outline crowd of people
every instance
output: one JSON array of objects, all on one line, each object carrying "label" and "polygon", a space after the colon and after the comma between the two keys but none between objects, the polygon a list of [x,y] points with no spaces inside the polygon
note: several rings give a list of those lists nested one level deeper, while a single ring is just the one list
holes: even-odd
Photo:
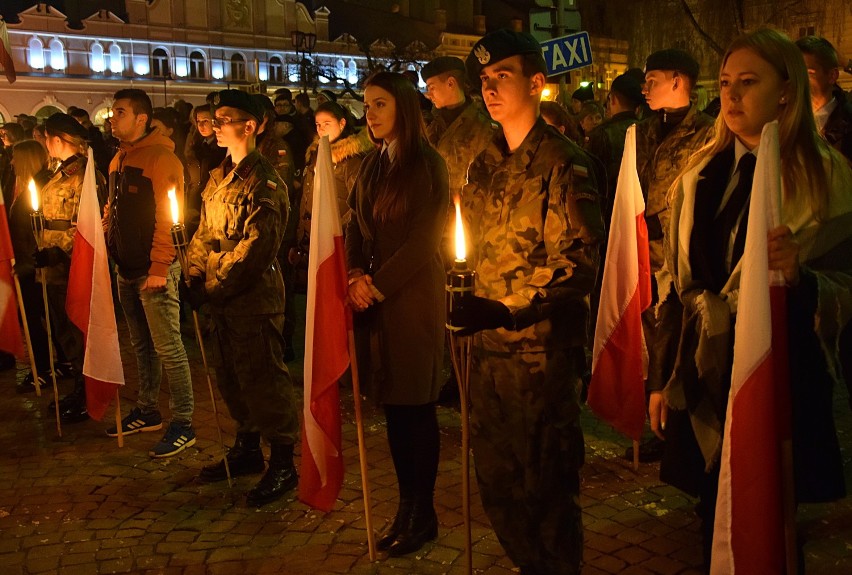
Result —
[{"label": "crowd of people", "polygon": [[[644,67],[618,76],[600,103],[590,86],[573,92],[571,108],[540,100],[548,74],[539,44],[528,34],[499,29],[478,40],[467,59],[437,57],[420,70],[430,107],[426,110],[415,79],[392,72],[377,72],[364,83],[364,118],[357,120],[327,89],[317,93],[315,110],[308,94],[279,90],[272,98],[231,89],[211,93],[205,105],[156,108],[142,89],[119,90],[103,134],[79,108],[53,115],[37,126],[28,117],[0,128],[4,146],[0,172],[37,369],[17,386],[22,393],[42,384],[51,364],[42,320],[49,312],[56,342],[55,373],[75,380],[74,391],[59,402],[65,422],[86,420],[81,334],[65,316],[64,299],[87,149],[91,145],[98,171],[106,240],[139,374],[138,401],[121,423],[123,434],[159,431],[164,425],[158,402],[162,370],[169,382],[171,421],[150,456],[171,457],[194,443],[192,382],[181,332],[182,305],[207,311],[211,340],[219,350],[215,378],[238,432],[226,459],[231,476],[265,473],[246,498],[256,507],[282,497],[298,483],[293,453],[300,421],[287,362],[294,360],[295,293],[305,287],[318,137],[329,137],[349,278],[347,301],[355,315],[356,345],[364,390],[383,407],[399,495],[398,511],[377,545],[391,557],[412,553],[437,536],[438,522],[433,503],[440,445],[436,406],[444,380],[446,322],[474,338],[470,390],[472,444],[482,504],[507,555],[524,574],[579,574],[584,546],[579,473],[585,455],[579,416],[610,221],[627,128],[636,123],[638,173],[645,199],[654,304],[642,316],[650,363],[646,384],[650,426],[657,440],[640,445],[640,459],[663,458],[661,478],[699,499],[706,564],[709,569],[721,446],[730,380],[736,300],[754,169],[763,125],[778,120],[782,155],[783,225],[769,232],[769,267],[780,271],[788,284],[796,494],[798,502],[832,500],[845,495],[839,447],[831,413],[833,385],[848,375],[852,273],[847,254],[852,244],[852,102],[837,85],[839,69],[836,50],[823,38],[807,37],[795,43],[777,31],[764,28],[737,39],[722,57],[718,102],[700,110],[694,98],[700,65],[683,49],[665,48],[647,56]],[[448,319],[444,301],[454,202],[462,205],[476,277],[475,293]],[[180,196],[188,234],[189,275],[183,279],[170,234],[169,189]],[[46,221],[44,243],[36,247],[22,194],[31,178],[40,192]],[[695,356],[706,353],[710,321],[718,363],[710,374],[695,372]],[[200,469],[200,481],[219,482],[227,476],[224,459]],[[38,280],[47,284],[48,309],[40,302]],[[272,447],[267,466],[260,439]]]}]

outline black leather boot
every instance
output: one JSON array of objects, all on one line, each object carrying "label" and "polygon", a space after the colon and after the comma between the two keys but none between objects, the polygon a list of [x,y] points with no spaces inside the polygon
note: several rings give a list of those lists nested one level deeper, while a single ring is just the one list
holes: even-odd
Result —
[{"label": "black leather boot", "polygon": [[254,488],[247,493],[247,505],[258,507],[279,499],[298,485],[298,476],[293,461],[293,444],[272,444],[269,466],[265,474]]},{"label": "black leather boot", "polygon": [[427,542],[433,540],[437,537],[437,517],[431,501],[419,500],[414,503],[409,519],[395,541],[388,549],[388,556],[393,557],[399,557],[419,550]]},{"label": "black leather boot", "polygon": [[59,407],[59,411],[60,421],[67,424],[83,422],[89,419],[87,407],[85,388],[85,381],[81,373],[75,380],[75,384],[74,389],[71,394],[60,400]]},{"label": "black leather boot", "polygon": [[[228,452],[227,457],[231,476],[235,477],[263,472],[265,464],[260,445],[260,432],[254,432],[250,433],[237,433],[234,445]],[[228,478],[223,459],[218,462],[203,467],[198,477],[199,481],[206,483],[222,481]]]},{"label": "black leather boot", "polygon": [[386,551],[395,543],[400,534],[403,530],[404,526],[408,524],[413,506],[413,499],[409,497],[403,497],[401,496],[397,512],[391,525],[378,542],[376,547],[380,551]]}]

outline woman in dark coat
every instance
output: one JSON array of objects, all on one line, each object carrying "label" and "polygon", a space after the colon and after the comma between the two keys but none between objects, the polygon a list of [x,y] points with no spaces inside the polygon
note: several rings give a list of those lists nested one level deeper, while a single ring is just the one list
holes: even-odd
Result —
[{"label": "woman in dark coat", "polygon": [[365,110],[371,138],[382,146],[364,159],[348,204],[354,210],[346,231],[346,250],[350,281],[348,302],[357,313],[357,332],[362,379],[385,411],[390,448],[399,485],[400,502],[397,516],[377,546],[394,557],[410,553],[437,536],[437,519],[432,502],[439,455],[439,434],[435,406],[442,380],[443,348],[445,323],[444,288],[445,279],[440,247],[449,198],[447,169],[444,161],[426,141],[415,88],[400,74],[381,72],[368,79],[365,90]]}]

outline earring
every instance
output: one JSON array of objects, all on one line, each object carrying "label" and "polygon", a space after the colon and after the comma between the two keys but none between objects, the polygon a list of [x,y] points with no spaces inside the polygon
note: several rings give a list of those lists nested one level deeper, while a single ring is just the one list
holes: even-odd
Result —
[{"label": "earring", "polygon": [[782,104],[786,104],[787,102],[786,97],[782,97],[779,103]]}]

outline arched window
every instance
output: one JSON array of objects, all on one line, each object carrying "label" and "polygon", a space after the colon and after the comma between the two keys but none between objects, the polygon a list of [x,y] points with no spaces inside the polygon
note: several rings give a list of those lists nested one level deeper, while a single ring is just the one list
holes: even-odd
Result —
[{"label": "arched window", "polygon": [[190,61],[190,69],[189,73],[191,78],[196,79],[206,79],[206,68],[204,55],[198,51],[193,51],[190,55],[189,59]]},{"label": "arched window", "polygon": [[358,80],[358,71],[356,62],[353,60],[348,61],[348,79],[351,84],[357,84]]},{"label": "arched window", "polygon": [[152,53],[152,61],[151,70],[152,76],[161,78],[166,76],[170,72],[168,55],[164,48],[156,48]]},{"label": "arched window", "polygon": [[98,73],[102,73],[105,68],[104,51],[103,47],[100,43],[96,42],[91,46],[90,53],[90,67],[93,72]]},{"label": "arched window", "polygon": [[342,59],[337,59],[335,66],[335,74],[338,79],[336,83],[343,83],[343,79],[347,78],[347,70],[346,65]]},{"label": "arched window", "polygon": [[110,69],[112,73],[117,74],[121,74],[123,71],[123,63],[121,51],[120,47],[114,43],[109,48],[110,65]]},{"label": "arched window", "polygon": [[44,48],[42,42],[36,37],[32,37],[28,43],[28,62],[31,68],[40,70],[45,67]]},{"label": "arched window", "polygon": [[283,82],[283,64],[281,59],[277,56],[270,57],[269,66],[268,81],[272,83],[279,83],[279,84]]},{"label": "arched window", "polygon": [[50,58],[50,67],[56,70],[64,70],[66,66],[66,61],[64,47],[60,40],[54,38],[49,42]]},{"label": "arched window", "polygon": [[246,69],[244,57],[240,54],[236,53],[231,56],[230,63],[230,76],[232,81],[242,81],[246,80]]}]

